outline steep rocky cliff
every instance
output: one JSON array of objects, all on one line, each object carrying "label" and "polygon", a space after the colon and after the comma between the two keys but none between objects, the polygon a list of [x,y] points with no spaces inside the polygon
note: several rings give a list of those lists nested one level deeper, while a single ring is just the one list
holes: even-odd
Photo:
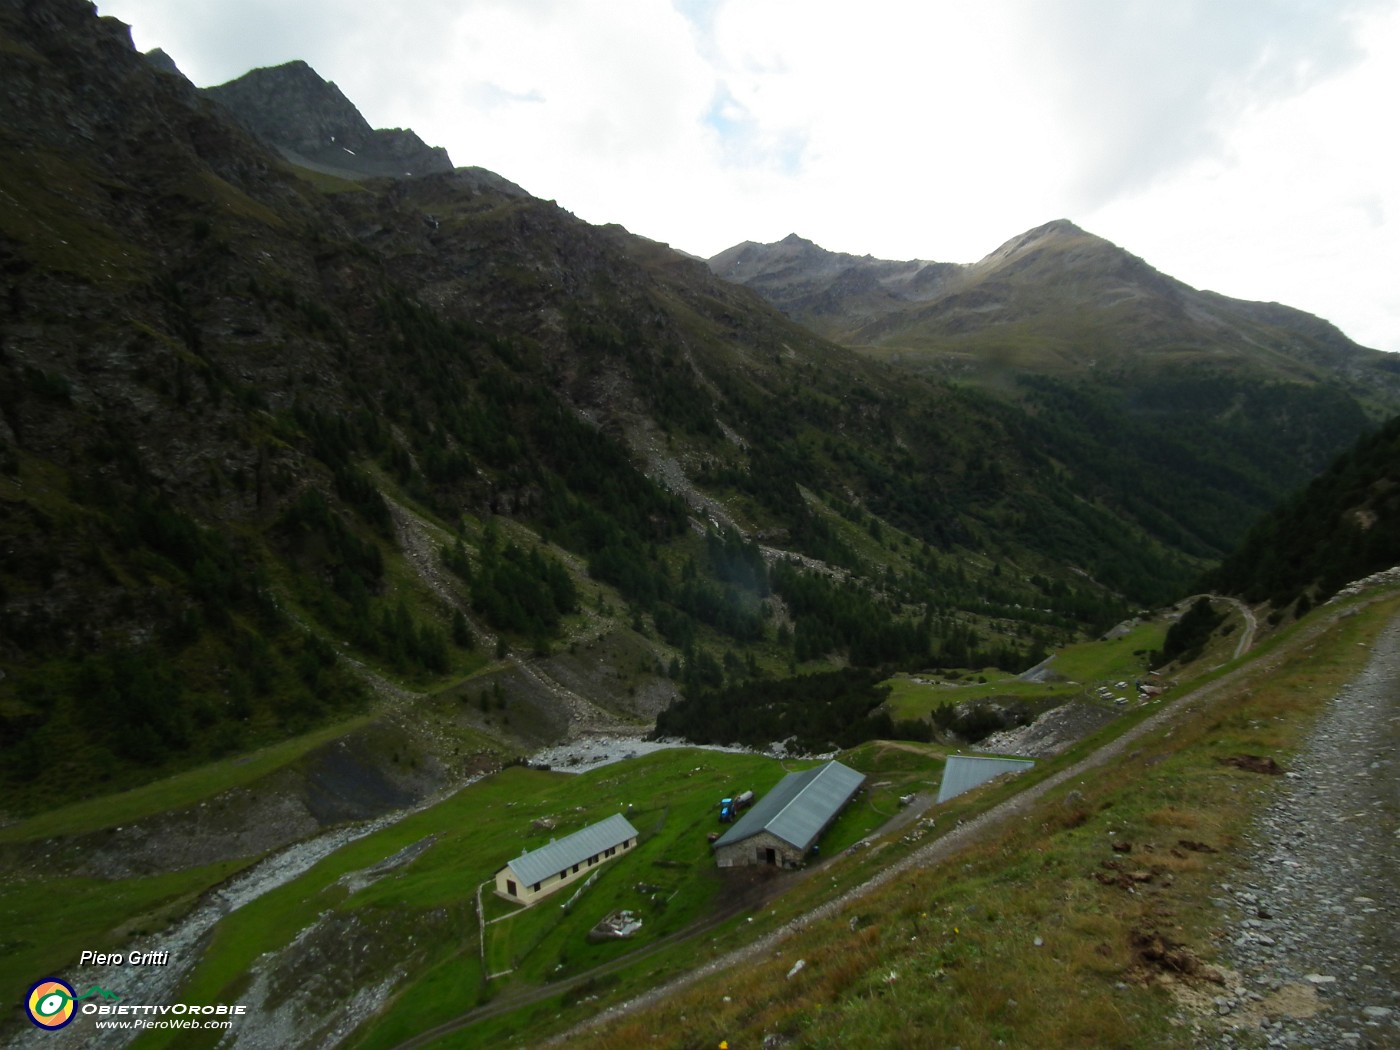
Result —
[{"label": "steep rocky cliff", "polygon": [[334,83],[323,80],[306,62],[296,61],[276,67],[256,69],[233,81],[203,91],[234,114],[240,122],[295,163],[365,176],[396,177],[451,172],[453,166],[444,148],[427,146],[411,129],[373,129]]}]

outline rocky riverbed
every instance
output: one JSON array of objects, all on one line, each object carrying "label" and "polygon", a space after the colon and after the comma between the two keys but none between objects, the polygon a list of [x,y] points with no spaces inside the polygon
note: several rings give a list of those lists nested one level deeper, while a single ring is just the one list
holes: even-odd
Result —
[{"label": "rocky riverbed", "polygon": [[1221,1045],[1333,1048],[1342,1047],[1400,1047],[1400,619],[1378,637],[1372,659],[1363,673],[1331,701],[1307,743],[1281,778],[1276,795],[1250,831],[1246,869],[1221,889],[1216,903],[1228,913],[1227,983],[1212,1003],[1222,1025]]},{"label": "rocky riverbed", "polygon": [[785,742],[776,742],[763,749],[734,745],[697,744],[681,739],[649,740],[638,736],[595,734],[582,736],[572,741],[539,751],[531,757],[529,764],[537,768],[550,768],[560,772],[580,773],[603,766],[663,750],[678,748],[702,749],[732,753],[762,754],[775,758],[832,758],[834,754],[813,755],[788,750]]}]

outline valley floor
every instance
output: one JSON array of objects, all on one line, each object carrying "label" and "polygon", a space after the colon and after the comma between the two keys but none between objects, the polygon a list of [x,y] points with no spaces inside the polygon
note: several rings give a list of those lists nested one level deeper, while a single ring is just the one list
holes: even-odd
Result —
[{"label": "valley floor", "polygon": [[[779,773],[760,755],[696,751],[640,756],[638,762],[576,778],[517,768],[369,834],[368,827],[312,871],[300,868],[229,923],[226,911],[238,879],[208,898],[208,923],[191,926],[192,982],[170,968],[170,990],[142,984],[144,999],[199,995],[259,1004],[236,1033],[237,1045],[476,1046],[507,1032],[500,1045],[539,1046],[550,1032],[565,1046],[602,1046],[645,1036],[659,1046],[735,1045],[796,1046],[924,1046],[935,1033],[963,1046],[1083,1046],[1086,1031],[1122,1048],[1400,1046],[1400,907],[1392,875],[1400,866],[1400,601],[1391,590],[1342,607],[1320,609],[1261,643],[1250,661],[1204,673],[1206,683],[1143,711],[1026,774],[939,808],[935,832],[929,761],[878,785],[880,803],[800,877],[752,887],[756,893],[655,916],[654,941],[626,955],[577,957],[567,973],[558,937],[511,981],[480,995],[472,913],[459,885],[501,841],[508,856],[531,819],[636,801],[655,839],[642,868],[593,892],[626,896],[637,873],[668,885],[709,855],[702,836],[721,786]],[[411,965],[394,979],[365,962],[332,991],[338,969],[291,949],[350,930],[382,934]],[[553,756],[557,768],[581,769],[642,747],[638,741],[606,737],[576,742]],[[872,770],[905,770],[885,754],[925,753],[918,745],[878,744],[859,757]],[[318,997],[344,1022],[318,1029],[306,996]],[[73,1045],[125,1045],[123,1035],[70,1032]],[[10,1045],[34,1045],[50,1036],[27,1027],[4,1033]],[[80,974],[85,980],[125,990],[130,974]],[[443,963],[430,968],[426,946],[441,934]],[[1060,1011],[1017,1010],[1017,1003],[1053,1001]],[[194,1045],[148,1037],[138,1045]],[[390,988],[410,970],[416,983]]]}]

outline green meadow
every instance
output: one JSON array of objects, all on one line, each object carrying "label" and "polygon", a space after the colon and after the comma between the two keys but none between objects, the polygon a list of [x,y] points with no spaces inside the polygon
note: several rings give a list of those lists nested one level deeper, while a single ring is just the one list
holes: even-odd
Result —
[{"label": "green meadow", "polygon": [[[250,903],[216,926],[211,944],[181,992],[190,1001],[232,1001],[248,995],[250,979],[268,953],[282,952],[315,924],[350,932],[361,957],[346,979],[362,987],[406,966],[412,971],[377,1018],[359,1033],[357,1045],[385,1047],[511,989],[558,981],[619,959],[726,909],[726,879],[712,862],[708,833],[719,830],[716,804],[723,795],[750,788],[762,795],[790,771],[813,763],[783,763],[759,756],[679,748],[574,775],[512,766],[433,806],[340,849],[300,877]],[[486,924],[483,942],[476,917],[476,890],[511,858],[615,813],[624,813],[639,831],[639,847],[600,866],[595,883],[579,892],[569,886],[529,908],[517,908],[481,888]],[[828,834],[832,848],[844,848],[882,824],[909,782],[909,766],[926,775],[934,763],[908,755],[903,776],[893,776],[849,807]],[[641,931],[626,941],[587,942],[588,931],[612,911],[629,909],[643,921]],[[338,960],[307,957],[306,981],[336,969]],[[145,1036],[142,1046],[187,1045],[190,1034]],[[279,979],[296,984],[296,963]]]},{"label": "green meadow", "polygon": [[1049,667],[1050,679],[1045,682],[1025,682],[1016,675],[990,668],[981,671],[957,672],[951,676],[938,671],[898,675],[885,682],[892,690],[886,705],[895,720],[927,718],[940,705],[978,700],[1020,700],[1036,711],[1077,697],[1097,702],[1096,686],[1144,677],[1148,653],[1161,647],[1168,626],[1160,621],[1137,624],[1121,637],[1072,645],[1057,651]]}]

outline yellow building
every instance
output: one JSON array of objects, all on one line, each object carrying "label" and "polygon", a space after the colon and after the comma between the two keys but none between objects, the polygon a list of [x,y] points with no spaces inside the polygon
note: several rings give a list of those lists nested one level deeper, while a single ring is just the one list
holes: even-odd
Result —
[{"label": "yellow building", "polygon": [[609,859],[636,847],[639,833],[620,813],[591,825],[536,850],[527,852],[509,862],[495,874],[496,893],[505,899],[530,904],[575,881],[583,879]]}]

